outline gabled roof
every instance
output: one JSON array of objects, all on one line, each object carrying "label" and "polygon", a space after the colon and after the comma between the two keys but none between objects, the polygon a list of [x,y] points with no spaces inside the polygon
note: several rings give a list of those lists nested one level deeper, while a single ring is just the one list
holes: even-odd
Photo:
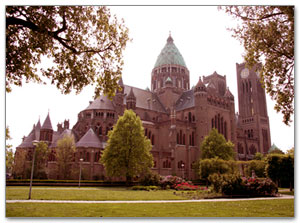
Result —
[{"label": "gabled roof", "polygon": [[[150,91],[141,89],[134,87],[130,87],[132,86],[125,85],[124,93],[128,95],[129,95],[132,88],[132,93],[135,95],[136,99],[136,107],[142,108],[145,109],[150,110],[167,113],[164,107],[157,96],[153,93]],[[126,104],[126,99],[124,99],[124,104]]]},{"label": "gabled roof", "polygon": [[102,95],[101,95],[93,101],[85,110],[98,109],[113,110],[115,109],[113,104],[111,100],[106,96]]},{"label": "gabled roof", "polygon": [[41,128],[42,129],[49,129],[53,130],[50,118],[49,113],[48,114]]},{"label": "gabled roof", "polygon": [[175,107],[176,111],[185,110],[183,109],[191,108],[195,106],[194,99],[194,89],[192,89],[187,91],[186,91],[182,93],[182,94],[175,104]]},{"label": "gabled roof", "polygon": [[88,148],[86,147],[99,148],[104,148],[104,143],[100,141],[100,140],[91,127],[80,140],[76,143],[76,147],[83,147]]},{"label": "gabled roof", "polygon": [[[50,148],[54,148],[57,147],[57,142],[58,140],[63,138],[65,135],[69,135],[69,136],[73,135],[74,136],[73,132],[71,132],[73,131],[69,129],[65,129],[60,135],[59,132],[55,132],[53,133],[52,142]],[[75,140],[75,137],[74,138]]]},{"label": "gabled roof", "polygon": [[34,127],[27,137],[25,137],[24,141],[17,147],[22,148],[30,148],[35,146],[31,143],[35,140],[36,140],[35,131],[35,127]]}]

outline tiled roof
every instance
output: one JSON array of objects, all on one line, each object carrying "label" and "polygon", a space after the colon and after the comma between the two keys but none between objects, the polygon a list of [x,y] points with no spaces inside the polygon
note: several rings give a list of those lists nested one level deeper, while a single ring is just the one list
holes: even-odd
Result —
[{"label": "tiled roof", "polygon": [[[161,112],[167,113],[164,107],[156,95],[150,91],[137,88],[126,85],[125,86],[124,93],[128,95],[129,95],[131,88],[136,98],[136,107],[142,108],[144,109],[156,111]],[[124,105],[126,102],[126,98],[124,101]]]},{"label": "tiled roof", "polygon": [[104,143],[102,143],[91,127],[80,140],[76,143],[76,147],[85,147],[100,148],[104,148]]},{"label": "tiled roof", "polygon": [[73,135],[72,130],[68,129],[65,129],[60,135],[58,132],[54,132],[53,134],[51,146],[48,147],[53,148],[55,148],[57,146],[57,142],[58,140],[63,138],[65,134],[66,135]]},{"label": "tiled roof", "polygon": [[157,59],[154,67],[157,67],[162,65],[173,64],[180,65],[186,67],[185,61],[184,60],[181,54],[173,42],[173,40],[171,36],[169,36],[166,44],[159,55]]},{"label": "tiled roof", "polygon": [[42,129],[49,129],[53,130],[50,118],[49,113],[48,114],[41,128]]},{"label": "tiled roof", "polygon": [[187,91],[186,91],[182,93],[182,94],[175,104],[175,109],[178,111],[183,110],[185,109],[194,107],[195,103],[194,102],[194,90],[192,89]]},{"label": "tiled roof", "polygon": [[115,110],[114,106],[111,100],[109,99],[105,96],[103,95],[101,95],[93,101],[85,110],[97,109],[114,110]]},{"label": "tiled roof", "polygon": [[33,142],[35,139],[36,141],[35,133],[35,129],[34,127],[27,137],[25,137],[24,141],[17,147],[22,148],[29,148],[33,147],[32,141]]}]

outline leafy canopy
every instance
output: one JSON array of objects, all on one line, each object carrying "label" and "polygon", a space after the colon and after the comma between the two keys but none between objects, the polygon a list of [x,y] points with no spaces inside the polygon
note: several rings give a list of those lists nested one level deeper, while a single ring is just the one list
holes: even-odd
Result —
[{"label": "leafy canopy", "polygon": [[288,125],[292,121],[291,118],[294,112],[294,32],[294,6],[229,6],[225,7],[224,6],[225,12],[236,18],[240,19],[241,23],[236,28],[232,29],[234,37],[238,39],[243,45],[245,49],[245,53],[244,58],[248,66],[252,67],[256,64],[262,64],[262,67],[260,71],[261,81],[267,92],[276,103],[274,108],[277,112],[281,112],[283,115],[283,122]]},{"label": "leafy canopy", "polygon": [[[45,79],[50,79],[52,85],[53,84],[65,94],[69,93],[73,88],[78,94],[85,86],[96,83],[95,96],[99,95],[101,91],[109,96],[113,96],[116,89],[118,80],[121,76],[122,66],[123,65],[122,54],[128,40],[128,29],[125,27],[123,19],[120,23],[115,16],[112,17],[108,8],[95,6],[6,6],[6,91],[10,93],[12,85],[22,86],[23,79],[27,82],[32,81],[40,83],[45,83]],[[51,67],[46,68],[40,68],[40,73],[38,73],[38,66],[46,56],[50,60]]]},{"label": "leafy canopy", "polygon": [[62,179],[66,179],[70,176],[71,168],[71,163],[73,160],[74,153],[76,152],[75,141],[73,135],[64,134],[63,138],[62,138],[57,141],[56,158],[58,166],[58,171],[59,173],[62,177]]},{"label": "leafy canopy", "polygon": [[151,146],[150,140],[145,137],[144,132],[140,118],[131,110],[125,110],[124,115],[119,117],[119,118],[113,129],[108,134],[108,140],[100,162],[105,165],[106,172],[108,176],[122,176],[126,177],[126,181],[129,182],[131,178],[145,172],[148,172],[153,165],[153,158],[151,152],[152,147]]},{"label": "leafy canopy", "polygon": [[217,157],[224,160],[233,160],[235,155],[234,149],[234,145],[233,143],[229,141],[227,142],[223,135],[218,133],[217,129],[213,128],[210,132],[208,136],[205,137],[200,147],[201,153],[201,158],[204,159],[209,159]]}]

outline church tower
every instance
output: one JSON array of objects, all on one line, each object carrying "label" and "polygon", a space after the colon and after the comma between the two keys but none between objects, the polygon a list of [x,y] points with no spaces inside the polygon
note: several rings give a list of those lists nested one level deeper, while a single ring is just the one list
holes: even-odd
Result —
[{"label": "church tower", "polygon": [[167,109],[171,109],[171,108],[183,92],[188,90],[190,87],[189,71],[187,68],[183,58],[181,54],[175,45],[173,39],[170,34],[168,38],[166,44],[160,53],[157,59],[151,75],[151,91],[157,94],[160,100],[165,106]]},{"label": "church tower", "polygon": [[265,91],[261,84],[259,74],[259,70],[257,65],[251,68],[246,67],[245,63],[240,64],[236,64],[237,76],[238,90],[239,112],[239,123],[243,131],[244,135],[249,141],[253,140],[258,139],[259,148],[255,148],[256,152],[267,153],[271,145],[270,130]]}]

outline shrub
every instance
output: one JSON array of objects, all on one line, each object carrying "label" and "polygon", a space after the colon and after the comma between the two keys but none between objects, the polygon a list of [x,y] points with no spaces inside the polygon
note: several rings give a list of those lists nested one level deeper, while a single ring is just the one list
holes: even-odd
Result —
[{"label": "shrub", "polygon": [[225,195],[231,195],[252,196],[256,196],[275,195],[278,191],[276,184],[269,179],[265,179],[251,178],[253,177],[247,178],[243,177],[243,178],[238,174],[226,174],[222,175],[214,174],[209,177],[209,179],[213,186],[214,191],[218,193],[220,192]]},{"label": "shrub", "polygon": [[158,185],[162,187],[162,189],[166,189],[168,187],[172,189],[175,189],[175,186],[178,184],[182,184],[180,183],[187,182],[185,180],[180,177],[168,175],[169,176],[163,176],[160,181]]},{"label": "shrub", "polygon": [[152,186],[150,185],[158,186],[160,182],[161,176],[155,172],[150,172],[148,173],[141,179],[140,184],[144,186]]},{"label": "shrub", "polygon": [[177,184],[175,187],[176,190],[196,190],[200,188],[197,186],[195,186],[186,182],[182,182],[184,183]]},{"label": "shrub", "polygon": [[153,190],[157,190],[160,188],[156,186],[134,186],[130,189],[135,190],[143,190],[148,191]]},{"label": "shrub", "polygon": [[265,168],[266,164],[265,161],[261,160],[250,160],[252,161],[248,161],[244,163],[248,166],[246,166],[245,171],[246,176],[252,177],[252,171],[254,171],[256,176],[259,177],[266,177],[265,172]]},{"label": "shrub", "polygon": [[238,171],[238,165],[236,161],[230,160],[223,160],[216,157],[216,158],[200,160],[200,169],[199,174],[202,179],[208,179],[209,175],[214,174],[221,174],[230,173],[232,174]]}]

